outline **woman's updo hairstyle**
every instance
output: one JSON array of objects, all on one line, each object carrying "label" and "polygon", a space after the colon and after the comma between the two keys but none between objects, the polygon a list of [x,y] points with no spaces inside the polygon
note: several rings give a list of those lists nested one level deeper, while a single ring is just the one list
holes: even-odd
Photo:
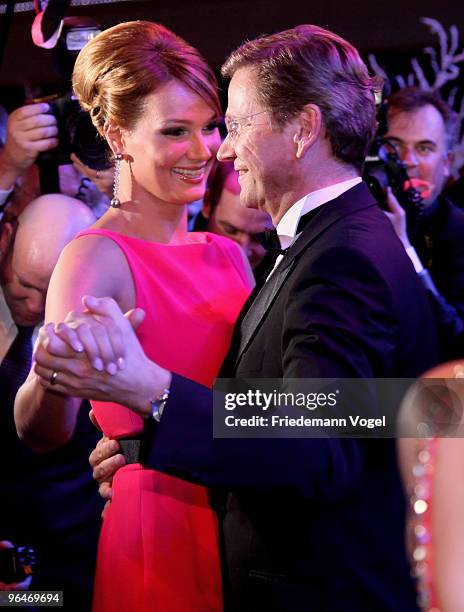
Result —
[{"label": "woman's updo hairstyle", "polygon": [[219,117],[222,113],[217,93],[217,82],[213,72],[199,52],[185,41],[163,26],[152,22],[142,21],[132,21],[117,25],[102,32],[87,44],[80,52],[76,61],[73,74],[73,89],[83,109],[89,112],[93,123],[102,136],[105,121],[128,131],[132,130],[144,111],[145,98],[160,86],[174,79],[179,81],[203,98],[204,100]]}]

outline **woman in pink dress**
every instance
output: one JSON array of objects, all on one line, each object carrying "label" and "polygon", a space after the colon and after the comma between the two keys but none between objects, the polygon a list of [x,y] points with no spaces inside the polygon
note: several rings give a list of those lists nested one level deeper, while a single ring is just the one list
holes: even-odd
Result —
[{"label": "woman in pink dress", "polygon": [[[186,204],[203,197],[208,174],[220,141],[217,127],[221,112],[214,75],[197,51],[162,26],[147,22],[122,23],[101,33],[80,52],[73,76],[74,89],[83,108],[89,111],[97,129],[106,139],[116,159],[115,190],[112,206],[93,228],[79,235],[64,251],[52,277],[47,298],[46,323],[62,321],[69,310],[81,310],[82,295],[112,296],[124,311],[140,306],[147,314],[137,333],[148,356],[166,368],[211,387],[227,350],[235,320],[250,290],[250,277],[239,247],[228,239],[208,233],[186,233]],[[121,612],[126,610],[172,612],[218,612],[223,609],[216,518],[211,508],[208,489],[144,468],[135,458],[118,472],[113,484],[113,500],[103,522],[99,548],[94,596],[94,612]],[[78,399],[45,390],[32,372],[17,397],[16,415],[20,430],[26,431],[27,442],[38,450],[48,450],[64,443],[71,437],[80,403]],[[120,405],[96,402],[92,404],[98,424],[107,436],[136,443],[142,437],[144,421]],[[109,376],[116,373],[118,365],[98,359],[92,364],[97,371],[106,368]],[[111,353],[101,337],[86,338],[86,344],[97,343],[103,355]]]}]

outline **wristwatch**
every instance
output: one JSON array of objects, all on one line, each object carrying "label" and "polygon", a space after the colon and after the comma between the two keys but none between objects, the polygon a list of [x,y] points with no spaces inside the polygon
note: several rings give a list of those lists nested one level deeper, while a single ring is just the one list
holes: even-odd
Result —
[{"label": "wristwatch", "polygon": [[169,397],[170,393],[170,389],[164,389],[163,394],[160,396],[150,401],[151,411],[151,416],[156,422],[160,422],[164,409]]}]

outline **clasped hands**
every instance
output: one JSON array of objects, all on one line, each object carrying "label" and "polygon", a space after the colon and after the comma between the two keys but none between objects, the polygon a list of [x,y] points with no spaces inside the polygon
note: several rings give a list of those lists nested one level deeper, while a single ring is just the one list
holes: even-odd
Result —
[{"label": "clasped hands", "polygon": [[57,324],[49,323],[41,328],[34,354],[34,372],[39,378],[40,384],[48,390],[76,397],[121,403],[143,416],[147,416],[150,397],[156,388],[150,379],[150,375],[156,378],[155,364],[147,358],[134,332],[144,319],[144,313],[140,308],[129,311],[125,317],[116,302],[110,298],[94,298],[87,296],[83,298],[84,312],[70,312],[64,321]]},{"label": "clasped hands", "polygon": [[[76,397],[119,403],[126,406],[143,417],[151,416],[150,400],[160,395],[164,389],[170,386],[171,374],[150,360],[145,354],[135,333],[145,316],[144,310],[135,308],[124,315],[116,302],[111,298],[97,298],[86,296],[82,299],[85,310],[81,312],[70,312],[62,323],[48,323],[41,328],[35,349],[33,370],[42,386],[48,391]],[[111,479],[115,471],[124,464],[124,458],[120,455],[117,441],[103,437],[91,455],[90,462],[94,470],[94,477],[100,484],[100,494],[108,500],[111,496]]]}]

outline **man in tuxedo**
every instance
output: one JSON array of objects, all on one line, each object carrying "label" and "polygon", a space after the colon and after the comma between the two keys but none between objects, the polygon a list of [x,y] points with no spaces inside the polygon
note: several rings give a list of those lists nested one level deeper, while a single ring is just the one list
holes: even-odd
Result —
[{"label": "man in tuxedo", "polygon": [[[315,26],[307,25],[245,43],[225,63],[222,73],[231,78],[226,122],[229,133],[218,154],[221,160],[233,160],[240,177],[241,203],[270,213],[283,249],[261,286],[256,288],[241,314],[220,376],[243,378],[310,378],[415,377],[436,362],[436,338],[427,300],[413,267],[388,222],[360,178],[365,156],[376,129],[373,84],[356,50],[339,36]],[[62,339],[50,329],[49,349],[37,352],[38,373],[45,382],[53,378],[55,390],[75,393],[81,379],[82,395],[124,403],[154,423],[144,435],[142,459],[146,466],[212,487],[215,495],[222,555],[225,610],[368,612],[416,610],[414,587],[404,549],[404,501],[397,469],[394,440],[320,439],[224,439],[212,438],[212,391],[159,367],[144,355],[132,329],[142,316],[136,311],[124,317],[113,300],[86,298],[85,305],[124,353],[124,367],[114,376],[102,375],[81,364],[79,377]],[[124,460],[115,441],[102,441],[91,457],[103,492],[110,497],[109,477]],[[79,316],[73,315],[75,329],[67,334],[79,334]],[[93,326],[90,315],[81,315],[87,326]]]}]

